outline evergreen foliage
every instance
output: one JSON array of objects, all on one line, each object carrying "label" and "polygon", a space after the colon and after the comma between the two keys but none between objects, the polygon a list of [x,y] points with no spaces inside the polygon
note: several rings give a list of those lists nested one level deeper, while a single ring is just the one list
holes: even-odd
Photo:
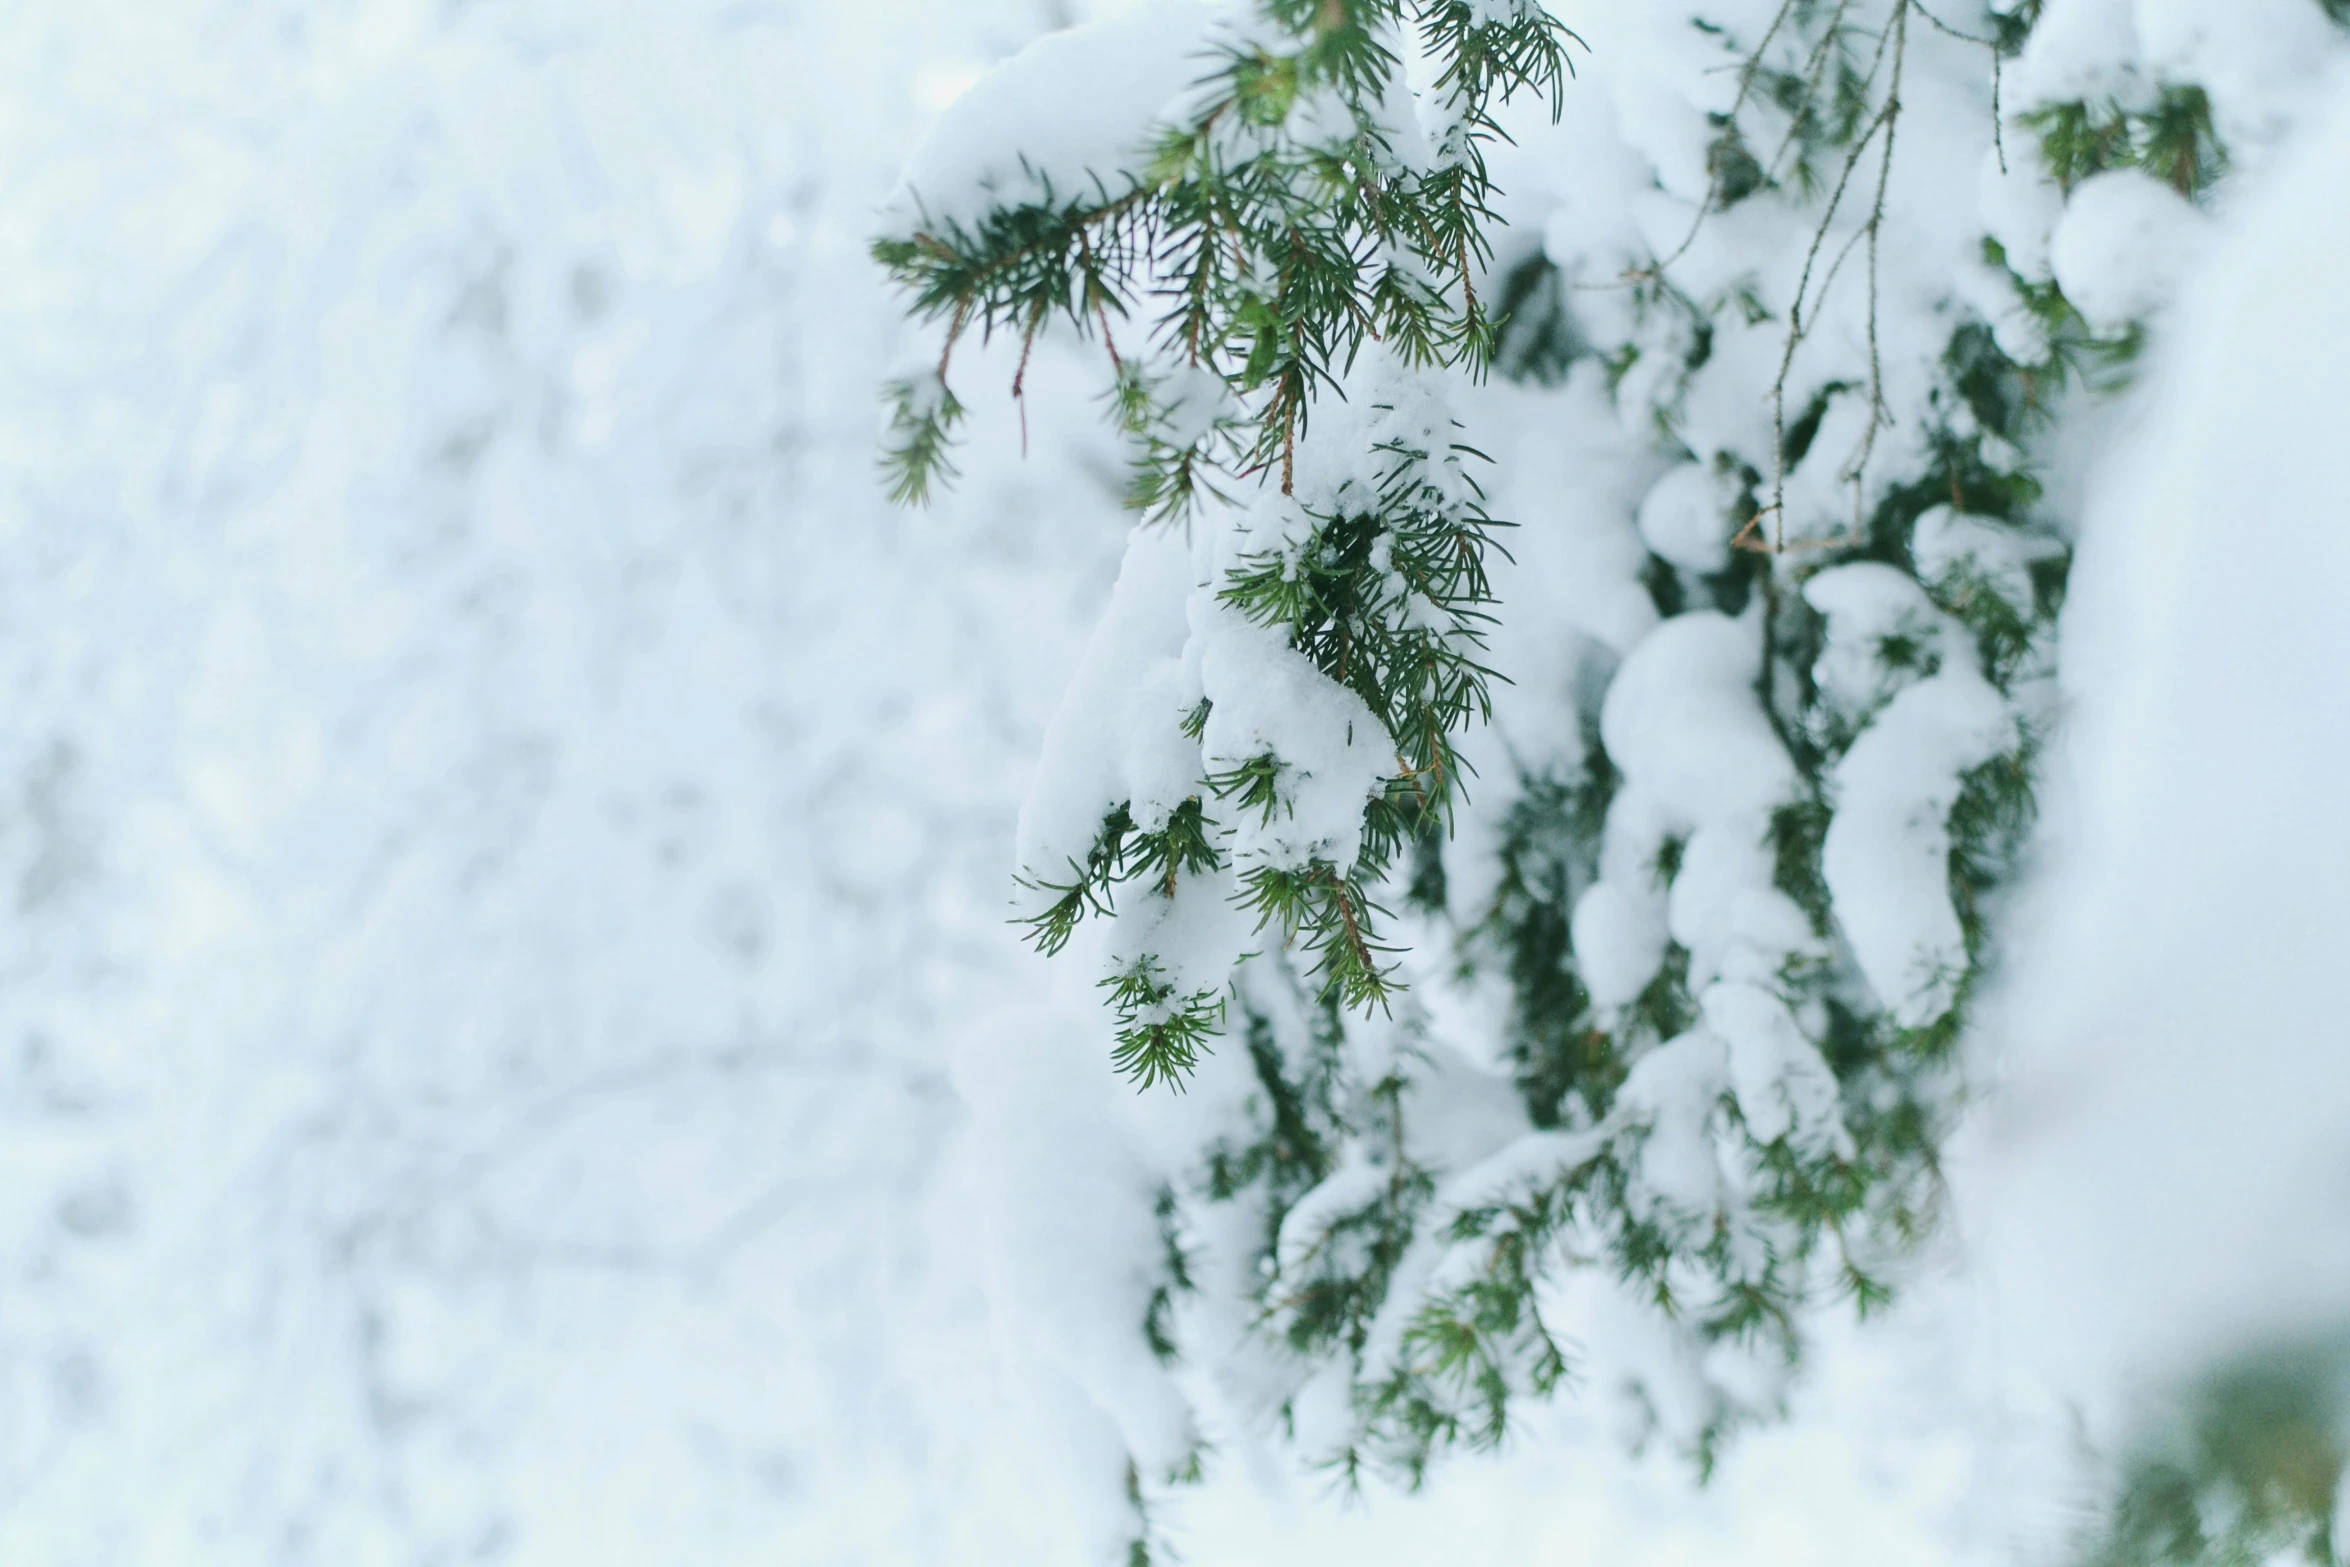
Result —
[{"label": "evergreen foliage", "polygon": [[[1264,0],[1261,27],[1219,40],[1191,108],[1118,178],[992,210],[975,225],[922,214],[912,232],[877,240],[873,252],[904,290],[915,316],[948,324],[936,381],[900,383],[893,391],[896,432],[884,451],[894,494],[919,500],[942,478],[960,405],[942,390],[956,343],[967,330],[1016,332],[1025,350],[1055,318],[1100,337],[1112,356],[1120,415],[1139,445],[1131,497],[1148,520],[1182,519],[1214,483],[1278,471],[1286,493],[1314,402],[1373,339],[1411,365],[1482,369],[1491,357],[1495,322],[1477,293],[1494,223],[1485,148],[1499,133],[1494,111],[1521,91],[1558,99],[1570,74],[1569,33],[1536,4],[1431,0]],[[1433,91],[1445,116],[1425,165],[1408,162],[1395,128],[1412,114],[1401,77],[1407,22],[1440,71]],[[1146,316],[1153,345],[1181,368],[1162,376],[1116,355],[1110,320]]]},{"label": "evergreen foliage", "polygon": [[[1116,176],[964,223],[924,218],[875,246],[921,318],[946,325],[937,375],[900,384],[887,457],[896,494],[917,499],[950,474],[949,355],[971,329],[1032,341],[1052,320],[1104,346],[1146,524],[1235,517],[1213,596],[1361,701],[1395,751],[1361,809],[1359,853],[1251,858],[1244,834],[1297,813],[1302,766],[1280,736],[1205,771],[1172,809],[1122,798],[1063,868],[1027,867],[1036,942],[1058,952],[1088,918],[1175,922],[1184,890],[1204,886],[1240,905],[1260,941],[1203,977],[1157,947],[1113,948],[1114,1063],[1143,1087],[1180,1086],[1229,1029],[1254,1091],[1160,1208],[1168,1259],[1145,1328],[1162,1359],[1182,1358],[1202,1236],[1244,1233],[1254,1321],[1285,1369],[1276,1413],[1309,1456],[1348,1480],[1375,1469],[1416,1484],[1445,1449],[1500,1444],[1520,1403],[1574,1384],[1577,1281],[1597,1278],[1655,1312],[1691,1361],[1785,1371],[1801,1358],[1808,1314],[1832,1298],[1873,1310],[1938,1212],[1940,1145],[1965,1096],[1957,1046],[1995,947],[1993,914],[2028,839],[2068,552],[2045,526],[2030,454],[2069,385],[2111,386],[2137,353],[2137,328],[2100,336],[2054,281],[1982,241],[2009,307],[1955,305],[1884,331],[1908,76],[1969,61],[1987,77],[2001,159],[2037,159],[2060,190],[2127,166],[2201,201],[2229,167],[2203,91],[2174,82],[2143,103],[2059,102],[2000,117],[2000,74],[2031,38],[2041,6],[1972,7],[1972,26],[1911,0],[1785,0],[1750,37],[1690,7],[1737,86],[1711,130],[1688,236],[1605,285],[1571,278],[1551,255],[1494,267],[1496,107],[1521,91],[1559,102],[1571,38],[1537,6],[1515,0],[1269,0],[1223,34],[1191,108]],[[1500,779],[1480,903],[1454,895],[1464,732],[1492,714],[1490,518],[1467,445],[1424,389],[1447,370],[1555,387],[1595,360],[1626,423],[1711,496],[1725,555],[1708,568],[1651,554],[1643,577],[1674,648],[1755,640],[1734,688],[1787,777],[1726,816],[1660,809],[1652,762],[1613,751],[1623,674],[1573,715],[1583,746]],[[1397,984],[1398,924],[1460,986],[1505,998],[1496,1050],[1517,1090],[1520,1130],[1466,1163],[1438,1160],[1416,1128],[1455,1113],[1463,1093],[1439,1023]],[[1674,925],[1629,984],[1581,949],[1609,907],[1671,908],[1759,857],[1740,908],[1768,910],[1726,946]],[[1724,343],[1767,331],[1777,372],[1736,388],[1772,410],[1764,445],[1710,440],[1691,411]],[[1953,937],[1888,957],[1864,894],[1922,844]],[[1801,264],[1722,280],[1688,259],[1716,228],[1762,212]],[[1707,1467],[1727,1433],[1770,1407],[1716,1379],[1696,1420],[1651,1420]],[[2136,1561],[2179,1484],[2156,1476],[2120,1526]],[[1797,373],[1827,322],[1859,344],[1834,375]],[[1416,109],[1402,77],[1408,23],[1436,84]],[[1578,289],[1617,293],[1621,327],[1583,320]],[[1217,704],[1198,693],[1183,732],[1203,744]],[[1417,113],[1429,127],[1425,158],[1396,132]],[[1357,377],[1357,361],[1385,357],[1406,380]],[[1148,351],[1113,344],[1113,322],[1139,323]],[[2210,1542],[2153,1560],[2234,1560]],[[1304,452],[1350,476],[1308,483]],[[1333,417],[1369,391],[1370,419]]]},{"label": "evergreen foliage", "polygon": [[[1700,1339],[1782,1363],[1798,1355],[1805,1307],[1825,1292],[1869,1308],[1887,1297],[1887,1263],[1929,1227],[1937,1200],[1936,1150],[1956,1103],[1952,1052],[1986,936],[1979,911],[2009,873],[2032,809],[2031,747],[2020,742],[1968,771],[1949,816],[1950,872],[1964,922],[1968,965],[1952,1005],[1923,1020],[1897,1020],[1839,954],[1822,866],[1836,767],[1876,713],[1945,657],[1969,657],[2004,691],[2046,675],[2047,634],[2061,596],[2063,556],[2028,526],[2038,487],[2002,452],[2029,439],[2042,404],[1980,323],[1966,322],[1946,350],[1921,471],[1888,486],[1851,534],[1802,549],[1762,536],[1773,478],[1749,466],[1737,479],[1748,548],[1710,579],[1652,560],[1652,588],[1667,613],[1765,605],[1773,724],[1798,762],[1802,787],[1771,821],[1778,888],[1805,912],[1818,943],[1786,956],[1771,998],[1802,1025],[1833,1074],[1840,1135],[1783,1125],[1755,1133],[1727,1089],[1695,1126],[1669,1125],[1679,1106],[1651,1085],[1706,1014],[1687,949],[1675,945],[1628,1005],[1597,1007],[1576,973],[1572,911],[1595,883],[1617,772],[1597,742],[1576,774],[1523,779],[1498,849],[1503,871],[1493,903],[1453,937],[1462,971],[1499,975],[1512,995],[1510,1049],[1527,1119],[1542,1135],[1508,1171],[1443,1172],[1418,1165],[1393,1127],[1412,1111],[1427,1057],[1408,1050],[1376,1075],[1349,1067],[1345,1017],[1298,1001],[1251,1020],[1265,1119],[1216,1156],[1206,1198],[1233,1201],[1255,1181],[1266,1228],[1264,1320],[1297,1355],[1346,1364],[1358,1417],[1355,1437],[1328,1458],[1349,1476],[1368,1463],[1415,1481],[1443,1447],[1498,1443],[1516,1398],[1547,1395],[1571,1375],[1571,1349],[1540,1303],[1572,1258],[1605,1267]],[[1774,199],[1818,213],[1892,127],[1897,33],[1907,11],[1791,8],[1748,58],[1753,89],[1719,130],[1713,208]],[[1922,586],[1918,608],[1964,627],[1963,642],[1928,627],[1906,648],[1893,636],[1878,649],[1884,680],[1865,710],[1823,697],[1814,669],[1829,640],[1800,586],[1825,568],[1867,560],[1915,573],[1911,541],[1920,517],[1952,508],[2012,531],[2030,588],[2018,595],[1995,561],[1955,561]],[[1746,1197],[1709,1212],[1678,1207],[1644,1172],[1646,1145],[1678,1135],[1740,1140]],[[1705,322],[1752,300],[1692,298],[1664,259],[1633,285],[1649,335],[1625,346],[1633,361],[1703,337]],[[1537,379],[1557,344],[1579,341],[1555,280],[1530,267],[1505,286],[1522,302],[1552,301],[1551,315],[1514,314],[1501,347]],[[1302,1125],[1327,1186],[1296,1191],[1271,1149],[1298,1143]],[[1668,432],[1695,352],[1679,350],[1683,371],[1645,382],[1658,427]],[[1789,422],[1780,464],[1799,466],[1822,423],[1819,407]],[[1695,1441],[1701,1463],[1741,1412],[1725,1399]],[[1675,880],[1682,843],[1667,839],[1652,868],[1661,892]],[[1768,166],[1739,149],[1774,147]],[[1338,1171],[1380,1171],[1349,1186]]]},{"label": "evergreen foliage", "polygon": [[[1251,27],[1219,39],[1185,116],[1116,179],[989,212],[974,225],[920,215],[912,230],[874,245],[919,317],[947,324],[938,375],[896,384],[886,458],[893,495],[918,500],[945,478],[960,405],[945,383],[954,349],[966,330],[1017,332],[1024,362],[1037,334],[1055,319],[1099,339],[1110,360],[1116,410],[1135,451],[1129,498],[1148,523],[1183,522],[1204,501],[1262,481],[1295,498],[1299,442],[1370,342],[1406,367],[1485,370],[1495,327],[1478,289],[1493,219],[1485,146],[1498,135],[1494,109],[1521,91],[1558,98],[1568,75],[1570,34],[1536,5],[1440,0],[1272,0]],[[1491,598],[1483,557],[1494,525],[1448,431],[1408,423],[1375,445],[1373,475],[1233,564],[1220,596],[1360,697],[1393,741],[1395,771],[1366,806],[1353,862],[1257,863],[1244,868],[1241,894],[1257,925],[1303,956],[1323,986],[1350,1008],[1382,1006],[1393,988],[1376,891],[1399,853],[1448,818],[1462,769],[1453,736],[1489,711],[1488,672],[1476,657]],[[1030,873],[1043,904],[1028,920],[1040,948],[1057,952],[1087,913],[1110,910],[1129,884],[1176,896],[1179,878],[1226,865],[1217,818],[1256,816],[1261,827],[1291,809],[1281,756],[1269,749],[1211,772],[1163,823],[1140,824],[1119,804],[1082,858]],[[1179,1083],[1224,1017],[1221,985],[1186,990],[1143,953],[1103,981],[1119,1019],[1116,1063],[1141,1085]],[[1396,135],[1413,113],[1400,73],[1413,39],[1435,62],[1443,122],[1423,157]],[[1150,353],[1119,352],[1112,321],[1145,318]],[[1186,731],[1200,740],[1211,705],[1202,700]]]},{"label": "evergreen foliage", "polygon": [[2346,1457],[2338,1415],[2350,1393],[2350,1368],[2339,1342],[2317,1341],[2279,1346],[2229,1362],[2184,1391],[2121,1467],[2110,1514],[2082,1542],[2077,1557],[2084,1567],[2326,1567],[2338,1560],[2333,1535]]}]

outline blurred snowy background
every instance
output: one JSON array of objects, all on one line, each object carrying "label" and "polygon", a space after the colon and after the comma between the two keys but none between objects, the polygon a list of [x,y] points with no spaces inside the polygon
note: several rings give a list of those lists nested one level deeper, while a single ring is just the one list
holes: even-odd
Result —
[{"label": "blurred snowy background", "polygon": [[[956,1053],[995,1015],[1066,1020],[1074,1051],[1100,1048],[1081,988],[1039,966],[1001,923],[1013,816],[1037,740],[1123,546],[1115,468],[1082,417],[1034,417],[1027,461],[1005,410],[983,410],[967,482],[931,512],[890,510],[873,481],[874,390],[901,338],[864,249],[873,211],[926,120],[984,65],[1088,8],[1037,0],[13,0],[0,19],[0,1155],[0,1560],[12,1564],[1050,1564],[1070,1559],[1062,1447],[1005,1345],[973,1224]],[[1936,1563],[1994,1559],[2002,1405],[1965,1297],[1926,1290],[1900,1317],[1836,1346],[1785,1427],[1745,1441],[1702,1495],[1672,1457],[1628,1458],[1568,1404],[1502,1461],[1458,1463],[1422,1499],[1340,1507],[1316,1481],[1236,1457],[1169,1524],[1193,1562]]]},{"label": "blurred snowy background", "polygon": [[998,489],[931,516],[888,511],[872,484],[873,382],[895,327],[863,251],[869,215],[927,104],[1056,18],[1029,4],[69,3],[8,7],[0,71],[0,654],[9,720],[0,730],[0,1160],[0,1561],[40,1563],[942,1562],[975,1509],[1024,1528],[974,1286],[927,1227],[941,1145],[956,1125],[941,1040],[1022,976],[996,915],[1024,763],[1121,534],[1111,507]]}]

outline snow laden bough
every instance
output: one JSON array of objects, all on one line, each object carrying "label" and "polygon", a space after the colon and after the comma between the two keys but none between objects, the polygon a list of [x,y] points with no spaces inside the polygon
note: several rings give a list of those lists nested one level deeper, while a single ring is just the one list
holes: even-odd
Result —
[{"label": "snow laden bough", "polygon": [[[1132,501],[1154,523],[1183,523],[1188,548],[1161,534],[1137,538],[1104,626],[1058,722],[1019,835],[1024,912],[1042,947],[1056,952],[1089,914],[1109,920],[1118,1063],[1144,1084],[1179,1082],[1224,1020],[1234,964],[1257,946],[1293,953],[1341,1006],[1381,1006],[1393,987],[1378,891],[1403,849],[1447,820],[1463,769],[1453,737],[1489,710],[1488,672],[1478,659],[1487,612],[1489,519],[1436,374],[1487,362],[1494,329],[1477,292],[1491,218],[1485,156],[1499,102],[1521,91],[1559,95],[1569,36],[1531,0],[1272,0],[1259,7],[1167,3],[1041,41],[955,105],[909,173],[876,254],[911,295],[916,316],[945,324],[936,368],[896,384],[888,459],[899,495],[918,498],[944,473],[961,403],[947,387],[955,347],[969,332],[1016,334],[1023,370],[1038,334],[1057,325],[1099,339],[1133,460]],[[1418,49],[1441,67],[1424,99],[1406,88],[1403,58]]]},{"label": "snow laden bough", "polygon": [[[1368,1464],[1415,1480],[1443,1447],[1499,1442],[1518,1401],[1577,1375],[1630,1424],[1705,1458],[1725,1430],[1775,1408],[1814,1304],[1838,1292],[1870,1305],[1935,1209],[1937,1148],[1960,1091],[1953,1048],[1986,960],[1994,901],[2028,825],[2067,549],[2043,524],[2030,454],[2061,399],[2127,365],[2153,283],[2099,264],[2081,193],[2099,177],[2145,179],[2181,210],[2218,156],[2185,88],[2085,98],[2036,42],[2063,7],[1747,1],[1620,8],[1590,25],[1598,70],[1564,94],[1566,36],[1531,4],[1158,5],[1044,41],[959,102],[909,176],[877,252],[944,340],[894,391],[889,472],[908,497],[942,478],[961,405],[946,384],[970,333],[1082,335],[1100,347],[1146,518],[1055,724],[1020,829],[1021,913],[1049,951],[1092,933],[1125,1069],[1144,1084],[1194,1082],[1208,1147],[1163,1171],[1164,1266],[1144,1331],[1164,1359],[1207,1369],[1186,1385],[1351,1475]],[[1589,468],[1538,485],[1472,451],[1454,409],[1495,452],[1584,454]],[[1490,363],[1543,381],[1541,394],[1463,384]],[[1503,109],[1519,88],[1567,119],[1557,130]],[[1501,211],[1541,238],[1495,254]],[[1520,531],[1500,550],[1486,488]]]}]

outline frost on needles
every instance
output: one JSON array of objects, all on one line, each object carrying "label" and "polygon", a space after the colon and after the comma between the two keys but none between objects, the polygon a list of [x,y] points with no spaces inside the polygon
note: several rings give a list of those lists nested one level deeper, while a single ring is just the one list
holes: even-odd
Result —
[{"label": "frost on needles", "polygon": [[[1105,615],[1051,728],[1019,833],[1019,914],[1048,953],[1080,944],[1102,964],[1118,1066],[1144,1087],[1191,1087],[1213,1129],[1197,1156],[1163,1172],[1163,1266],[1143,1332],[1164,1361],[1205,1367],[1229,1413],[1278,1426],[1312,1461],[1418,1478],[1439,1450],[1500,1442],[1519,1402],[1580,1378],[1624,1405],[1632,1428],[1707,1459],[1725,1431],[1774,1410],[1820,1301],[1878,1302],[1936,1210],[1938,1146],[1962,1094],[1956,1045],[1988,961],[1997,902],[2029,825],[2069,551],[2046,513],[2032,455],[2066,402],[2123,376],[2167,284],[2150,233],[2187,234],[2224,161],[2209,99],[2174,75],[2076,71],[2082,8],[2059,0],[1716,0],[1619,7],[1590,25],[1593,71],[1570,88],[1572,37],[1531,0],[1170,0],[1039,42],[957,102],[910,171],[875,250],[933,333],[933,354],[891,389],[890,483],[917,500],[953,474],[956,349],[978,335],[1017,345],[1013,396],[1047,333],[1092,345],[1129,455],[1137,527]],[[1479,452],[1585,455],[1540,488]]]}]

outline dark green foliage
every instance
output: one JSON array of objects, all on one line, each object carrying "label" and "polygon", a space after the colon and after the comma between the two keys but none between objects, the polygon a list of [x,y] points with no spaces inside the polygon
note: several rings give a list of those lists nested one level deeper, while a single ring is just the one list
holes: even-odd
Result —
[{"label": "dark green foliage", "polygon": [[1797,416],[1787,426],[1783,449],[1784,460],[1791,467],[1802,462],[1809,452],[1832,402],[1836,397],[1856,390],[1847,382],[1831,381],[1820,388]]},{"label": "dark green foliage", "polygon": [[2167,85],[2149,110],[2128,110],[2116,104],[2066,103],[2035,110],[2024,119],[2036,136],[2049,174],[2067,190],[2094,174],[2117,168],[2141,168],[2192,199],[2208,188],[2226,169],[2225,152],[2213,125],[2209,100],[2201,88],[2187,85]]},{"label": "dark green foliage", "polygon": [[1737,121],[1728,115],[1711,116],[1716,135],[1708,147],[1708,171],[1716,204],[1725,209],[1768,186],[1768,173],[1747,147]]},{"label": "dark green foliage", "polygon": [[1224,1003],[1221,987],[1185,993],[1161,974],[1155,962],[1146,956],[1099,982],[1108,992],[1118,1020],[1117,1042],[1112,1054],[1113,1064],[1142,1088],[1161,1086],[1179,1089],[1197,1067],[1198,1057],[1208,1040],[1221,1032]]},{"label": "dark green foliage", "polygon": [[2001,58],[2011,58],[2020,52],[2032,29],[2037,25],[2046,0],[2019,0],[2013,7],[1992,13],[1988,19],[1989,31]]},{"label": "dark green foliage", "polygon": [[[1318,667],[1362,698],[1395,740],[1402,769],[1394,811],[1374,807],[1367,820],[1381,864],[1429,817],[1447,811],[1463,769],[1452,740],[1457,731],[1490,717],[1489,670],[1476,661],[1493,602],[1484,553],[1495,525],[1475,500],[1464,509],[1433,479],[1432,458],[1480,455],[1458,444],[1445,454],[1409,447],[1398,441],[1377,448],[1382,471],[1374,508],[1316,519],[1315,539],[1301,554],[1269,553],[1246,558],[1221,590],[1223,599],[1260,624],[1279,627]],[[1437,624],[1411,612],[1415,600],[1442,607],[1448,617]]]},{"label": "dark green foliage", "polygon": [[2338,1488],[2347,1458],[2339,1415],[2350,1395],[2350,1356],[2338,1342],[2294,1344],[2251,1356],[2221,1370],[2174,1402],[2124,1466],[2107,1521],[2078,1553],[2083,1567],[2278,1567],[2291,1561],[2326,1567],[2337,1560],[2332,1532]]},{"label": "dark green foliage", "polygon": [[1868,36],[1859,25],[1843,23],[1844,8],[1839,8],[1828,25],[1817,29],[1811,42],[1784,64],[1773,64],[1764,49],[1754,53],[1742,97],[1766,103],[1778,111],[1784,124],[1767,164],[1756,165],[1754,189],[1784,182],[1806,196],[1817,194],[1831,182],[1836,166],[1872,118]]},{"label": "dark green foliage", "polygon": [[1782,807],[1772,816],[1771,827],[1775,885],[1798,905],[1810,919],[1816,933],[1825,936],[1832,927],[1829,892],[1820,866],[1825,837],[1832,815],[1824,800],[1813,796]]},{"label": "dark green foliage", "polygon": [[2011,877],[2037,815],[2035,784],[2040,747],[2028,733],[2022,745],[1966,773],[1949,818],[1951,878],[1970,955],[1981,958],[1985,946],[1982,901]]},{"label": "dark green foliage", "polygon": [[1162,1248],[1161,1281],[1154,1289],[1144,1322],[1144,1337],[1161,1364],[1173,1364],[1181,1357],[1171,1329],[1175,1298],[1196,1288],[1191,1272],[1190,1257],[1182,1243],[1177,1224],[1179,1207],[1175,1192],[1170,1188],[1161,1188],[1155,1207]]},{"label": "dark green foliage", "polygon": [[[1156,832],[1139,832],[1127,806],[1121,805],[1107,816],[1083,864],[1070,863],[1065,880],[1025,879],[1022,885],[1051,898],[1043,909],[1023,920],[1039,949],[1049,954],[1060,952],[1085,916],[1113,909],[1119,889],[1132,883],[1170,895],[1181,877],[1215,869],[1223,862],[1210,837],[1213,825],[1196,795],[1179,805]],[[1179,1086],[1194,1068],[1204,1043],[1220,1031],[1225,1008],[1221,986],[1181,994],[1147,954],[1101,981],[1119,1018],[1114,1062],[1141,1085]]]},{"label": "dark green foliage", "polygon": [[1207,1161],[1206,1193],[1215,1201],[1231,1201],[1249,1188],[1261,1185],[1268,1198],[1265,1243],[1270,1251],[1281,1211],[1330,1173],[1333,1156],[1318,1127],[1327,1128],[1332,1120],[1327,1094],[1331,1066],[1326,1053],[1335,1040],[1335,1022],[1328,1020],[1315,1041],[1317,1059],[1293,1083],[1268,1016],[1251,1012],[1244,1037],[1260,1094],[1250,1107],[1256,1136],[1241,1148],[1222,1143],[1210,1151]]},{"label": "dark green foliage", "polygon": [[1544,1129],[1598,1118],[1623,1073],[1604,1036],[1591,1027],[1589,1002],[1573,961],[1569,923],[1574,901],[1595,879],[1597,840],[1616,781],[1602,754],[1596,754],[1584,776],[1569,783],[1546,777],[1526,780],[1509,814],[1499,851],[1502,875],[1490,912],[1464,943],[1471,962],[1493,962],[1507,978],[1514,1000],[1511,1047],[1519,1086],[1532,1124]]},{"label": "dark green foliage", "polygon": [[1495,307],[1496,343],[1492,367],[1509,380],[1547,386],[1562,382],[1574,361],[1591,351],[1569,308],[1565,284],[1557,267],[1537,251],[1504,272]]}]

